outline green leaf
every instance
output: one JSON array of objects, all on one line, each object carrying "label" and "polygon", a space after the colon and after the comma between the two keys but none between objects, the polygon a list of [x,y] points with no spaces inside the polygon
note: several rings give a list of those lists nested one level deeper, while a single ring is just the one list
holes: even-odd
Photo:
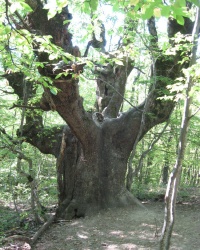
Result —
[{"label": "green leaf", "polygon": [[174,6],[179,7],[185,7],[186,5],[186,1],[184,0],[176,0]]},{"label": "green leaf", "polygon": [[57,74],[55,78],[56,79],[61,78],[59,77],[63,76],[63,72],[62,72],[58,74]]},{"label": "green leaf", "polygon": [[58,55],[54,54],[50,54],[49,56],[49,60],[52,60],[57,59]]},{"label": "green leaf", "polygon": [[95,67],[94,66],[93,62],[89,61],[86,61],[87,66],[91,68]]},{"label": "green leaf", "polygon": [[17,10],[19,11],[20,10],[26,13],[29,12],[33,11],[32,10],[32,8],[26,3],[22,1],[17,1],[19,2],[15,2],[11,4],[10,8],[10,12],[13,13]]},{"label": "green leaf", "polygon": [[124,66],[123,62],[120,60],[116,59],[114,60],[117,65],[119,65]]},{"label": "green leaf", "polygon": [[161,11],[161,15],[165,17],[169,17],[171,10],[170,6],[166,6],[162,7]]},{"label": "green leaf", "polygon": [[48,11],[48,15],[46,16],[48,16],[48,20],[54,17],[57,13],[57,8],[52,8],[51,4],[50,3],[46,4],[45,3],[44,9],[50,10]]},{"label": "green leaf", "polygon": [[11,32],[11,27],[9,26],[4,26],[6,27],[1,27],[0,30],[1,37],[3,35],[5,35]]},{"label": "green leaf", "polygon": [[154,16],[156,17],[160,17],[161,15],[161,9],[160,8],[156,8],[152,11],[154,12]]},{"label": "green leaf", "polygon": [[84,82],[87,82],[87,79],[81,74],[79,75],[80,81]]},{"label": "green leaf", "polygon": [[180,16],[189,17],[190,15],[190,14],[185,7],[178,7],[175,5],[170,7],[172,8],[171,9],[173,13],[173,17],[176,19],[178,18],[175,16]]},{"label": "green leaf", "polygon": [[25,2],[21,2],[21,6],[22,6],[25,12],[32,12],[33,11],[31,7],[26,3]]},{"label": "green leaf", "polygon": [[98,6],[98,0],[91,0],[90,3],[91,9],[92,11],[96,11]]},{"label": "green leaf", "polygon": [[56,87],[52,87],[51,86],[50,91],[53,95],[57,95],[58,91]]},{"label": "green leaf", "polygon": [[151,18],[153,15],[153,8],[150,8],[150,6],[143,6],[142,11],[142,19],[145,19],[143,20]]},{"label": "green leaf", "polygon": [[90,6],[88,2],[84,1],[82,8],[82,11],[87,14],[90,14],[91,10],[90,12]]},{"label": "green leaf", "polygon": [[130,4],[135,6],[136,5],[138,4],[139,0],[130,0]]},{"label": "green leaf", "polygon": [[62,1],[64,0],[56,0],[56,4],[57,6],[58,12],[62,11],[63,8],[68,5],[68,1],[66,0]]},{"label": "green leaf", "polygon": [[55,9],[50,9],[48,12],[48,20],[52,18],[57,14],[57,10]]},{"label": "green leaf", "polygon": [[63,24],[65,25],[66,24],[71,22],[71,20],[64,20]]},{"label": "green leaf", "polygon": [[[67,64],[69,63],[70,59],[71,59],[72,62],[74,59],[73,57],[72,59],[71,58],[62,57],[62,60]],[[72,60],[73,59],[73,60]]]},{"label": "green leaf", "polygon": [[184,25],[184,20],[183,16],[178,15],[177,14],[176,19],[178,23],[178,24],[183,25]]}]

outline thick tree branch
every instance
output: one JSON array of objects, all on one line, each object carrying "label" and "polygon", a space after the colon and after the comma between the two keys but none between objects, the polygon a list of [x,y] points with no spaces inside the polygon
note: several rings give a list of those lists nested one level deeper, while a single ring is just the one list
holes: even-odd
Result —
[{"label": "thick tree branch", "polygon": [[107,82],[102,79],[98,78],[99,79],[87,79],[90,80],[99,80],[103,82],[114,90],[114,93],[115,91],[117,95],[118,94],[122,99],[128,103],[131,107],[136,108],[136,106],[135,106],[127,99],[119,92],[115,89],[115,87],[111,85],[111,84]]},{"label": "thick tree branch", "polygon": [[66,127],[66,131],[68,138],[72,138],[72,135],[70,130],[67,126],[61,125],[63,126],[57,126],[50,128],[36,127],[34,123],[32,125],[28,124],[24,125],[23,128],[23,135],[26,139],[25,141],[38,148],[42,153],[47,154],[51,154],[55,156],[56,158],[59,154],[59,146],[61,142],[62,132],[64,127]]},{"label": "thick tree branch", "polygon": [[[53,81],[53,85],[58,89],[58,93],[54,96],[48,88],[44,88],[44,94],[41,100],[40,105],[43,110],[47,110],[52,109],[57,111],[61,117],[65,120],[84,147],[86,148],[90,145],[84,145],[85,139],[92,137],[93,131],[95,131],[96,127],[91,117],[85,111],[83,105],[83,101],[79,94],[78,81],[78,77],[80,73],[83,69],[84,64],[80,64],[72,62],[68,64],[63,63],[57,67],[50,62],[48,58],[48,54],[43,52],[38,54],[39,61],[45,63],[45,68],[38,68],[41,75],[50,77]],[[56,15],[53,19],[48,20],[47,15],[47,11],[42,9],[38,9],[34,12],[30,14],[29,19],[29,25],[35,29],[40,31],[40,33],[45,35],[47,34],[52,35],[54,43],[69,53],[74,53],[75,49],[72,45],[72,37],[68,30],[69,23],[63,25],[63,21],[71,19],[71,15],[66,6],[61,13]],[[66,74],[60,77],[61,78],[56,79],[57,75],[62,72]]]},{"label": "thick tree branch", "polygon": [[[57,95],[50,94],[56,110],[59,114],[67,123],[73,132],[80,141],[85,148],[89,147],[89,145],[84,145],[88,138],[92,138],[93,134],[97,129],[93,121],[91,116],[85,111],[83,105],[83,101],[79,94],[79,90],[78,83],[77,79],[73,78],[68,80],[61,81],[57,80],[54,81],[54,85],[58,90]],[[44,95],[42,100],[40,104],[42,108],[45,108],[46,103],[51,103],[48,99],[49,97]]]},{"label": "thick tree branch", "polygon": [[[120,108],[123,101],[123,98],[120,96],[124,96],[126,87],[127,79],[130,73],[133,68],[132,61],[128,58],[128,54],[127,57],[124,58],[124,66],[120,66],[118,65],[115,70],[115,74],[114,79],[115,84],[114,87],[116,91],[114,91],[110,100],[107,107],[105,109],[104,113],[105,117],[117,117],[119,113]],[[120,95],[118,94],[119,92],[120,94]]]},{"label": "thick tree branch", "polygon": [[[183,65],[178,64],[178,62],[181,58],[179,50],[175,56],[168,56],[168,58],[164,55],[160,54],[155,61],[152,73],[153,84],[150,89],[148,95],[146,99],[142,104],[137,107],[137,109],[133,108],[120,117],[120,123],[118,131],[126,130],[126,133],[124,135],[124,140],[131,140],[133,144],[131,145],[133,146],[139,132],[141,131],[139,138],[140,139],[154,126],[167,120],[169,117],[176,103],[172,100],[164,100],[161,98],[165,95],[167,90],[166,86],[173,83],[175,79],[179,76]],[[183,31],[182,26],[177,26],[181,29],[177,30],[173,30],[171,19],[169,20],[168,32],[172,27],[170,34],[174,34],[179,31]],[[191,34],[191,25],[185,25],[184,33]],[[190,24],[192,22],[188,19],[186,19],[186,23]],[[142,112],[138,112],[143,110],[144,114],[142,116]],[[143,120],[142,125],[142,129],[141,126],[141,120]]]},{"label": "thick tree branch", "polygon": [[[103,113],[104,117],[111,118],[115,118],[119,115],[119,111],[122,103],[124,99],[123,97],[124,95],[128,76],[133,68],[133,62],[129,57],[129,56],[124,55],[124,57],[122,60],[123,65],[117,65],[117,64],[113,66],[109,63],[106,65],[100,66],[96,66],[95,71],[97,75],[97,103],[98,111]],[[117,57],[117,55],[110,55],[110,59],[114,61]],[[122,56],[122,51],[121,54]]]},{"label": "thick tree branch", "polygon": [[[164,55],[159,55],[156,60],[152,72],[153,83],[154,82],[153,86],[150,90],[149,95],[146,100],[147,104],[147,108],[145,116],[145,123],[143,131],[143,134],[147,132],[150,128],[157,124],[165,121],[168,119],[171,112],[175,105],[175,102],[172,100],[163,100],[159,99],[166,94],[167,90],[166,86],[173,84],[174,80],[179,76],[182,68],[188,65],[181,65],[177,63],[181,60],[181,56],[178,50],[175,56],[168,56],[168,58]],[[185,19],[185,25],[184,30],[181,25],[175,25],[176,29],[174,29],[174,23],[169,17],[168,26],[169,39],[173,33],[174,36],[178,32],[183,32],[190,35],[192,31],[191,28],[191,20],[188,18]]]}]

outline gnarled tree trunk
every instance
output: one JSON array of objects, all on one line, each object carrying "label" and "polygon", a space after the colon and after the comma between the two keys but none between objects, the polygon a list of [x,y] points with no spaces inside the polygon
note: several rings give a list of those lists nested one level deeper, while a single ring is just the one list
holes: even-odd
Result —
[{"label": "gnarled tree trunk", "polygon": [[[48,88],[44,88],[44,93],[40,103],[40,108],[45,111],[53,109],[63,118],[67,125],[48,129],[43,126],[42,117],[33,111],[31,115],[27,114],[27,122],[23,129],[23,135],[27,141],[36,147],[42,152],[54,155],[57,159],[57,167],[59,198],[59,206],[65,201],[67,205],[63,206],[59,215],[66,218],[71,218],[91,213],[102,208],[127,205],[136,202],[132,195],[125,189],[125,180],[128,158],[135,142],[139,140],[154,126],[167,120],[175,104],[174,101],[157,99],[163,96],[167,85],[172,83],[179,74],[181,67],[177,62],[180,58],[179,54],[167,58],[158,51],[155,53],[160,53],[152,68],[152,75],[153,83],[148,96],[140,106],[134,107],[119,116],[119,112],[123,99],[126,83],[126,79],[132,69],[132,61],[124,59],[124,65],[118,65],[114,67],[109,64],[104,66],[104,70],[96,68],[97,77],[98,95],[97,101],[98,111],[92,115],[83,108],[83,99],[79,96],[78,81],[78,76],[83,69],[84,63],[77,63],[71,62],[67,64],[59,62],[56,67],[49,59],[47,53],[36,50],[38,61],[44,63],[44,67],[37,68],[40,74],[51,78],[55,87],[59,90],[56,95],[52,94]],[[72,36],[68,30],[69,23],[63,25],[63,20],[72,19],[67,7],[62,12],[48,21],[46,10],[42,9],[41,5],[36,4],[32,13],[28,16],[27,21],[30,32],[42,35],[51,35],[53,43],[61,47],[67,52],[80,57],[80,53],[77,47],[73,47],[71,40]],[[23,84],[19,86],[19,82],[23,83],[23,75],[19,73],[5,74],[17,95],[22,99]],[[148,24],[150,33],[152,37],[152,52],[157,49],[157,36],[154,19],[151,19]],[[191,32],[181,26],[176,24],[176,29],[174,29],[174,21],[169,20],[169,33],[172,37],[177,31]],[[93,36],[91,46],[100,48],[104,53],[105,36],[102,40],[103,44]],[[57,74],[68,71],[67,76],[56,79]],[[37,44],[38,49],[41,44]]]}]

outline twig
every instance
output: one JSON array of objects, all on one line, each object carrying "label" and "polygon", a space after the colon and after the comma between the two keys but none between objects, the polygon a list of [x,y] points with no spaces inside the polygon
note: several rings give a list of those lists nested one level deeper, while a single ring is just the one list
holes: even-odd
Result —
[{"label": "twig", "polygon": [[14,140],[11,136],[7,134],[4,128],[0,127],[0,132],[4,134],[7,138],[8,140],[9,138],[9,142],[10,141],[15,145],[16,145],[20,142],[18,140]]},{"label": "twig", "polygon": [[70,199],[68,199],[64,200],[61,204],[60,207],[58,207],[55,214],[51,216],[47,222],[42,225],[42,226],[35,234],[31,239],[31,244],[35,244],[40,236],[48,229],[51,224],[55,221],[62,211],[66,211],[65,210],[69,205],[71,201]]},{"label": "twig", "polygon": [[192,115],[188,117],[189,120],[195,116],[200,110],[200,106]]},{"label": "twig", "polygon": [[[14,94],[14,92],[7,91],[0,88],[0,91],[6,94]],[[7,106],[0,105],[1,107],[5,107]],[[1,76],[0,75],[0,77],[1,77]]]},{"label": "twig", "polygon": [[142,162],[143,160],[146,156],[152,149],[155,144],[156,144],[163,134],[169,124],[170,120],[169,118],[167,122],[165,125],[162,130],[157,137],[157,138],[154,139],[151,143],[148,149],[142,153],[141,158],[140,156],[138,167],[137,166],[134,172],[133,171],[132,177],[137,176],[138,172],[141,170],[142,166]]},{"label": "twig", "polygon": [[[28,25],[26,24],[21,16],[17,10],[14,12],[15,14],[23,24],[24,28],[25,27],[30,33],[31,31]],[[6,1],[6,17],[10,26],[15,30],[18,31],[14,28],[13,28],[12,24],[10,22],[8,14],[8,6],[12,6],[11,5],[8,0],[4,0]]]},{"label": "twig", "polygon": [[41,109],[41,107],[39,106],[33,106],[23,105],[13,104],[13,106],[8,109],[12,109],[18,107],[20,108],[33,109],[31,110],[36,109]]}]

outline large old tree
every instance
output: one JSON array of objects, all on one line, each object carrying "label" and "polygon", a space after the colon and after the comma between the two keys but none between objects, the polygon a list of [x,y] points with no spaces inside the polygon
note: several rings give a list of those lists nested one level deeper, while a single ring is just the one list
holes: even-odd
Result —
[{"label": "large old tree", "polygon": [[[193,23],[187,16],[191,3],[183,10],[183,1],[174,1],[172,8],[162,1],[148,2],[144,4],[140,1],[131,1],[137,6],[121,1],[127,6],[118,6],[127,16],[122,24],[124,31],[116,49],[117,53],[106,51],[106,40],[105,36],[106,24],[102,22],[93,23],[96,18],[92,17],[91,25],[98,26],[100,31],[98,35],[93,31],[88,37],[87,47],[84,55],[81,55],[78,47],[72,44],[72,35],[69,30],[72,15],[69,11],[71,6],[65,6],[52,18],[48,17],[49,9],[44,7],[44,0],[26,0],[19,11],[15,8],[14,1],[6,0],[4,4],[4,18],[2,26],[7,28],[2,37],[2,60],[5,71],[2,75],[7,79],[19,98],[17,105],[26,110],[25,114],[26,122],[18,132],[18,136],[39,149],[42,153],[54,155],[57,159],[57,174],[59,195],[60,215],[67,217],[82,216],[103,208],[132,204],[136,201],[125,187],[128,160],[133,147],[152,127],[167,120],[175,105],[174,99],[162,99],[163,96],[175,94],[169,92],[167,86],[173,84],[176,78],[182,75],[181,69],[187,66],[187,61],[179,64],[179,61],[189,55],[183,51],[185,39],[191,34]],[[132,103],[132,107],[126,112],[120,112],[126,87],[127,77],[138,63],[131,53],[136,45],[132,33],[141,34],[141,14],[148,28],[149,36],[144,42],[153,63],[148,66],[151,72],[149,76],[150,87],[146,99],[139,105]],[[96,95],[95,110],[89,112],[84,109],[83,100],[79,93],[79,79],[88,65],[92,66],[90,73],[97,86]],[[154,14],[163,12],[168,18],[168,32],[169,44],[176,49],[168,56],[159,46]],[[45,112],[51,110],[56,111],[67,124],[50,129],[43,125],[42,113],[37,111],[40,109]],[[82,7],[92,14],[96,11],[98,1],[85,2]],[[39,101],[32,101],[38,85],[43,86],[44,91]],[[96,50],[101,60],[91,60],[88,53],[91,49]],[[16,50],[13,34],[25,42]],[[172,39],[178,32],[182,35],[181,45]],[[22,7],[30,12],[25,14]],[[27,4],[31,7],[33,11],[29,10]],[[80,35],[82,31],[76,31]],[[122,4],[119,0],[118,4]]]}]

